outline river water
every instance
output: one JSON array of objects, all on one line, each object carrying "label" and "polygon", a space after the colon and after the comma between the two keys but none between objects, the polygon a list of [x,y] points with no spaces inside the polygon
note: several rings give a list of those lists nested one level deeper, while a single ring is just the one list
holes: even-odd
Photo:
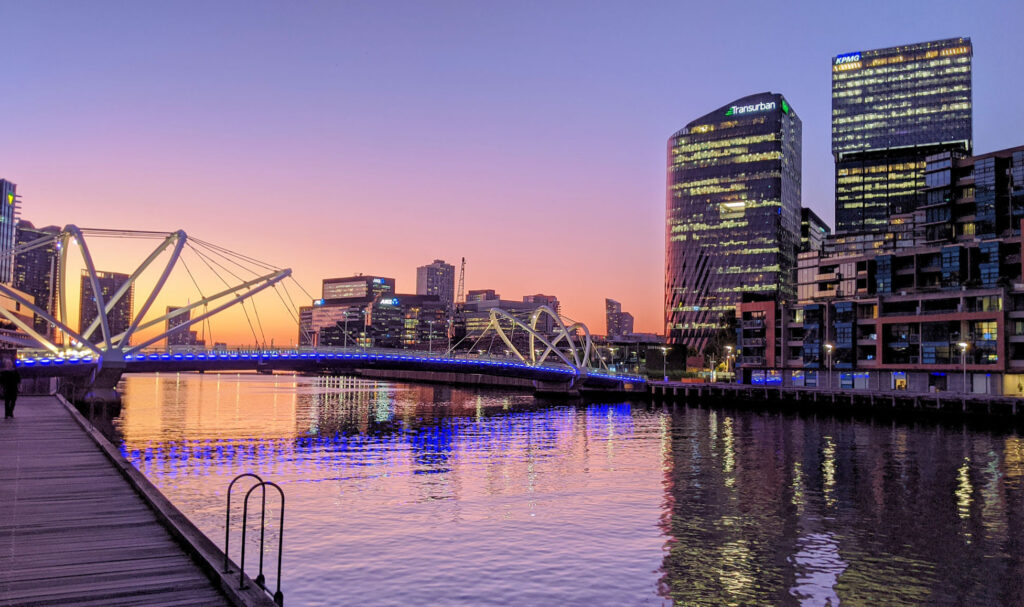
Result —
[{"label": "river water", "polygon": [[[220,547],[224,543],[225,488],[235,475],[252,471],[279,484],[287,494],[282,582],[286,605],[811,605],[1024,604],[1024,444],[1018,435],[953,426],[840,420],[829,416],[766,414],[731,408],[662,407],[644,403],[584,404],[539,401],[530,395],[340,378],[184,374],[127,376],[124,385],[124,405],[111,428],[126,457]],[[268,525],[266,567],[271,588],[276,582],[277,523]],[[250,543],[246,568],[255,576],[258,545]],[[238,560],[240,513],[235,514],[232,556]],[[275,522],[280,510],[268,493],[268,517]]]}]

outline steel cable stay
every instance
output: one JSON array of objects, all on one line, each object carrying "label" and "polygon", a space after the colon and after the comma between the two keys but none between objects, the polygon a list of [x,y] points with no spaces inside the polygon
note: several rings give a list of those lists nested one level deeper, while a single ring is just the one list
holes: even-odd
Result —
[{"label": "steel cable stay", "polygon": [[[194,247],[192,247],[193,252],[198,256],[211,271],[219,279],[227,286],[230,284],[213,268],[210,262],[204,254]],[[245,306],[244,305],[244,301],[240,302],[242,310],[254,338],[254,341],[259,342],[259,337],[257,336],[255,328]]]}]

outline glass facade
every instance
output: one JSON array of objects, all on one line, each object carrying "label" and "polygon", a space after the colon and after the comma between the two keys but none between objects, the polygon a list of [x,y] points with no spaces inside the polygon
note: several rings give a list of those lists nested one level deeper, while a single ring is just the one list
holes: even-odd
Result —
[{"label": "glass facade", "polygon": [[837,55],[832,63],[832,149],[836,164],[836,232],[884,232],[892,214],[914,211],[919,205],[920,191],[924,186],[925,157],[946,150],[970,152],[972,144],[972,47],[969,37],[944,40]]},{"label": "glass facade", "polygon": [[700,352],[721,328],[743,298],[789,300],[795,298],[794,273],[801,232],[801,121],[781,94],[763,93],[739,99],[689,123],[668,140],[666,279],[666,333],[670,343],[682,343]]}]

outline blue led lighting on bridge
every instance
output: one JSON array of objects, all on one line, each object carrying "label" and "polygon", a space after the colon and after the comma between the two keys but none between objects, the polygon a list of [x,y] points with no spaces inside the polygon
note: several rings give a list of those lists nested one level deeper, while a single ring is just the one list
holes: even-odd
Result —
[{"label": "blue led lighting on bridge", "polygon": [[[354,352],[242,352],[211,351],[206,353],[142,353],[125,355],[125,362],[152,362],[172,364],[183,361],[263,361],[272,359],[294,361],[311,359],[316,362],[337,361],[389,361],[428,364],[450,367],[485,369],[511,369],[540,372],[564,376],[587,377],[633,383],[645,383],[647,379],[634,375],[621,375],[591,370],[582,375],[579,370],[570,367],[545,365],[533,366],[518,360],[503,361],[499,360],[462,358],[450,358],[443,356],[420,356],[407,353]],[[44,366],[92,364],[99,360],[99,356],[70,354],[66,356],[26,356],[14,361],[19,366]]]}]

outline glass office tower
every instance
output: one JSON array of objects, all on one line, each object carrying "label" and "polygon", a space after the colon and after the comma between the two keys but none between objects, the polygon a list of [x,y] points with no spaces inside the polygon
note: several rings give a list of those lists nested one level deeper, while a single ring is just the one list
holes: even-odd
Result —
[{"label": "glass office tower", "polygon": [[972,146],[972,46],[969,38],[949,39],[838,55],[832,59],[832,149],[836,164],[836,232],[885,232],[891,215],[915,210],[919,206],[924,180],[925,157],[945,151],[957,151],[969,154]]},{"label": "glass office tower", "polygon": [[743,299],[793,300],[795,256],[800,243],[801,203],[801,121],[780,94],[763,93],[741,98],[689,123],[668,140],[666,279],[666,334],[670,343],[683,343],[693,350],[702,351]]}]

